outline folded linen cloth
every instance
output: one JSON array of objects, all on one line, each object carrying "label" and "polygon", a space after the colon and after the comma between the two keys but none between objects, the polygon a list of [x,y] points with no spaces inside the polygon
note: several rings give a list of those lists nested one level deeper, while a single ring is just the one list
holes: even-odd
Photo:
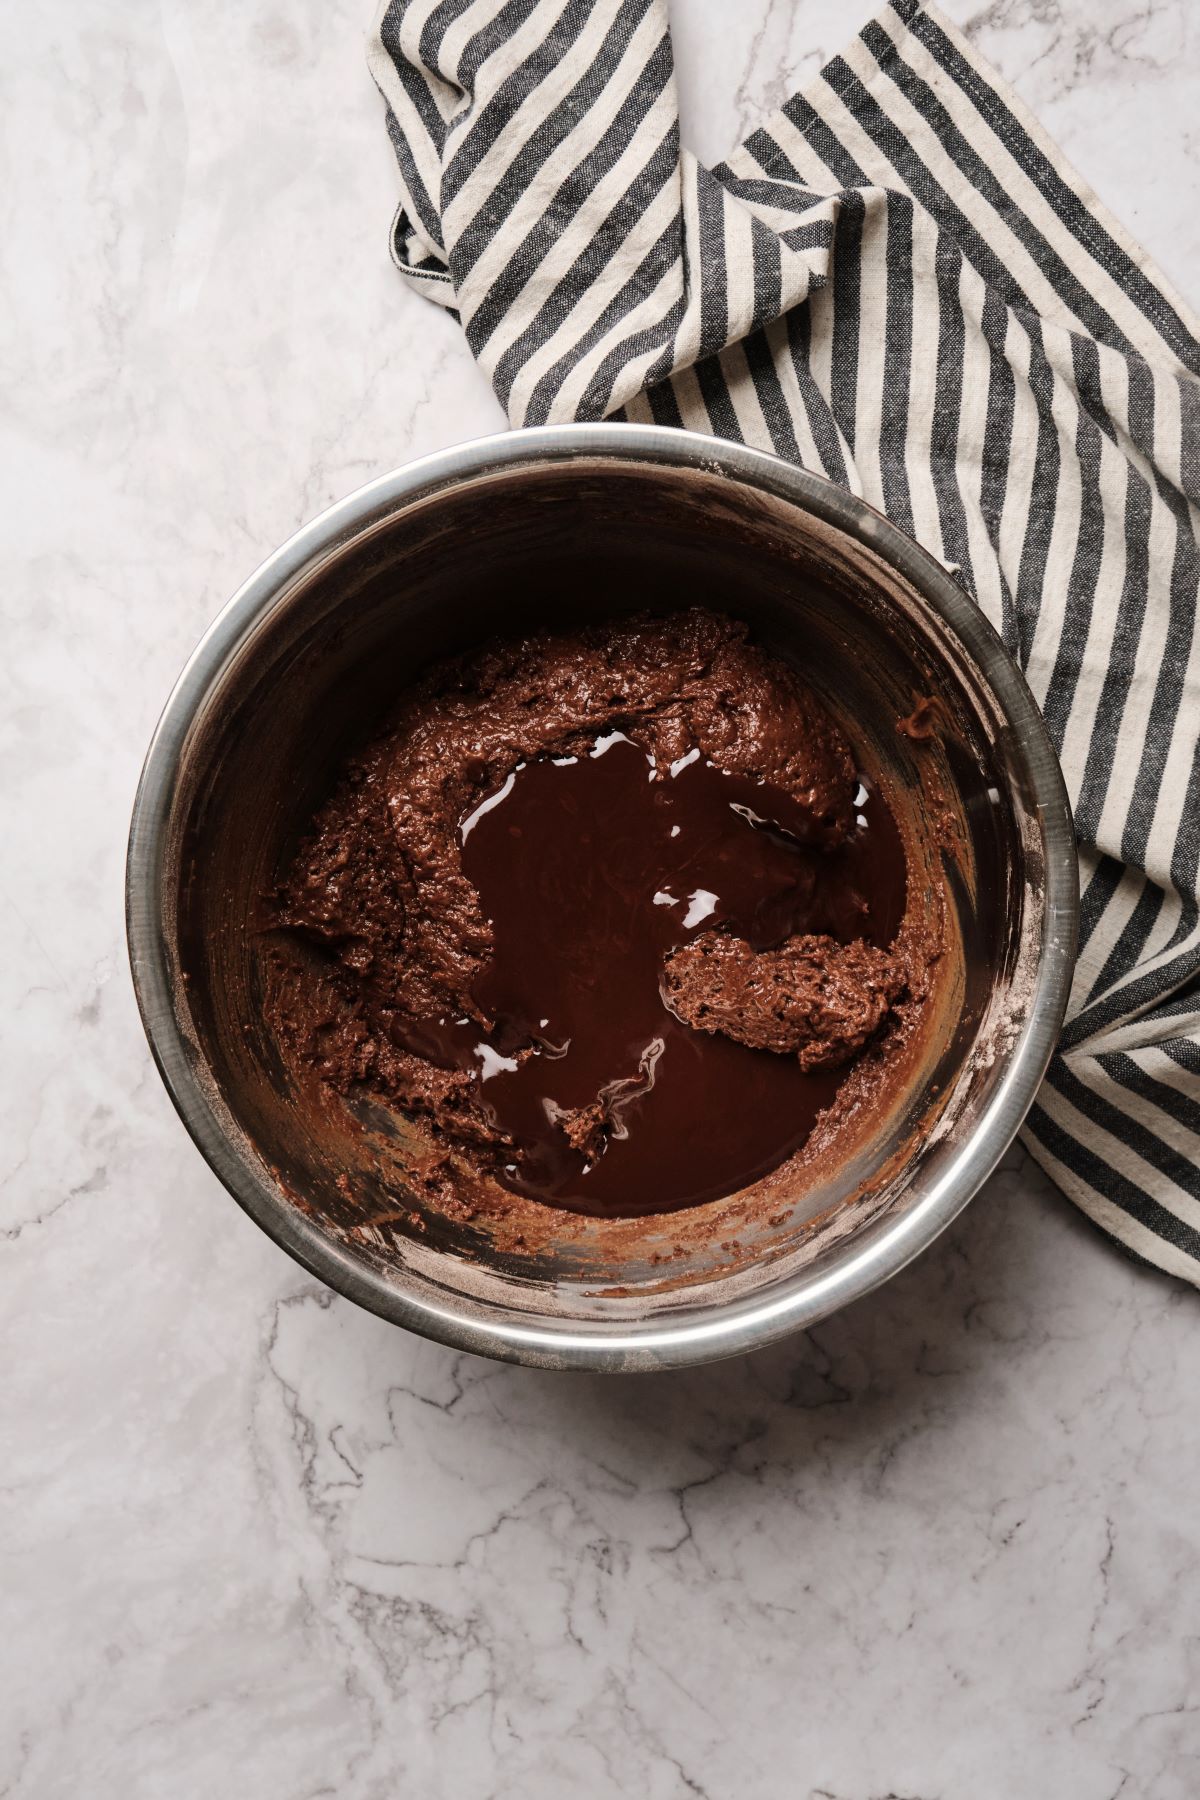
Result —
[{"label": "folded linen cloth", "polygon": [[817,78],[711,171],[681,146],[665,0],[386,0],[368,47],[401,174],[392,255],[412,285],[455,314],[514,425],[616,416],[689,427],[775,451],[860,493],[958,573],[1023,667],[1059,751],[1074,807],[1081,854],[1082,941],[1066,1028],[1023,1139],[1068,1196],[1126,1249],[1200,1286],[1200,647],[1197,643],[1200,359],[1197,322],[994,73],[933,7],[893,0]]}]

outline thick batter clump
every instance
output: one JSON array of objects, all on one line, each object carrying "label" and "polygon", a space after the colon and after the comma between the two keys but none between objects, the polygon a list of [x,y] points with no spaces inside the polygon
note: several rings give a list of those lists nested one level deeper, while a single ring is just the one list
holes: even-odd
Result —
[{"label": "thick batter clump", "polygon": [[283,882],[276,907],[278,936],[269,1006],[285,1051],[346,1096],[366,1091],[422,1119],[444,1154],[448,1192],[456,1157],[507,1187],[573,1210],[625,1214],[663,1211],[738,1190],[793,1155],[837,1092],[840,1070],[920,1005],[933,949],[905,924],[905,854],[886,806],[863,784],[845,737],[789,665],[752,643],[742,623],[695,610],[564,632],[543,631],[439,667],[403,699],[373,744],[350,764]]},{"label": "thick batter clump", "polygon": [[905,950],[883,951],[859,940],[842,945],[829,936],[800,935],[760,952],[741,939],[711,932],[669,954],[664,971],[664,998],[675,1015],[700,1031],[719,1032],[749,1047],[797,1057],[801,1069],[835,1068],[846,1064],[879,1030],[897,1001],[909,991],[912,961]]}]

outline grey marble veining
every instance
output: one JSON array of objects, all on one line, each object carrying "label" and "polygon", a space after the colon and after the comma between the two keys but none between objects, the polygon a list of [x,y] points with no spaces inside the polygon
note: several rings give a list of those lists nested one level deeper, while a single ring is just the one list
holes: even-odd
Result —
[{"label": "grey marble veining", "polygon": [[[319,507],[392,464],[502,423],[451,322],[405,293],[385,254],[393,165],[362,55],[365,9],[351,0],[65,1],[0,17],[0,441],[5,493],[0,791],[3,822],[0,1338],[5,1374],[0,1437],[0,1793],[15,1800],[345,1796],[347,1800],[611,1800],[623,1795],[906,1800],[1184,1800],[1200,1791],[1196,1296],[1118,1256],[1017,1154],[927,1257],[877,1294],[808,1335],[748,1359],[677,1377],[621,1381],[543,1376],[459,1357],[391,1330],[314,1286],[238,1213],[190,1147],[150,1067],[124,969],[120,901],[124,829],[143,748],[166,689],[206,620],[261,556]],[[1200,291],[1200,18],[1188,0],[951,0],[949,7],[1179,288]],[[688,133],[702,154],[718,157],[864,22],[870,0],[677,0],[676,31]]]}]

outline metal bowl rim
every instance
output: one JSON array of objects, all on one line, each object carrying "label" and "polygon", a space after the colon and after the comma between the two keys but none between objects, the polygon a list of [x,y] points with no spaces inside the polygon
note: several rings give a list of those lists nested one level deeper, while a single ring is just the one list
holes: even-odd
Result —
[{"label": "metal bowl rim", "polygon": [[[260,565],[217,615],[188,660],[165,704],[147,751],[133,808],[126,871],[127,940],[137,1001],[154,1060],[184,1125],[218,1178],[254,1221],[315,1277],[383,1318],[453,1347],[507,1360],[560,1368],[663,1369],[735,1355],[812,1324],[889,1279],[932,1242],[970,1200],[1009,1146],[1035,1097],[1061,1028],[1073,970],[1079,904],[1076,851],[1068,798],[1053,745],[1023,675],[988,620],[941,564],[866,502],[825,478],[760,451],[673,427],[607,423],[550,426],[472,440],[400,467],[359,488],[302,527]],[[877,1221],[861,1246],[850,1239],[832,1267],[800,1271],[765,1299],[694,1307],[685,1321],[665,1316],[613,1327],[517,1314],[479,1318],[450,1304],[432,1305],[346,1251],[261,1178],[231,1142],[192,1068],[172,1000],[169,966],[161,934],[163,865],[179,758],[198,709],[244,638],[301,577],[401,507],[460,483],[499,471],[580,460],[612,461],[621,466],[663,465],[718,474],[797,506],[875,551],[915,588],[935,619],[961,641],[1003,708],[1036,801],[1046,881],[1039,961],[1033,996],[1001,1080],[930,1192],[897,1219]]]}]

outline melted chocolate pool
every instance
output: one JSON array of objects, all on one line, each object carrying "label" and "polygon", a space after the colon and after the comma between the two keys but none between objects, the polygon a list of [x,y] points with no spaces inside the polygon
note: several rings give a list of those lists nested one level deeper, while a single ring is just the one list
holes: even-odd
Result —
[{"label": "melted chocolate pool", "polygon": [[[660,971],[668,949],[724,925],[762,950],[797,932],[889,945],[905,909],[905,856],[896,824],[878,794],[859,788],[856,835],[834,853],[811,847],[808,817],[790,797],[767,785],[720,771],[693,754],[668,770],[655,770],[642,751],[616,733],[600,739],[590,755],[524,764],[460,825],[464,868],[494,929],[494,954],[473,995],[498,1026],[486,1039],[465,1021],[421,1032],[408,1046],[440,1064],[477,1067],[483,1100],[518,1145],[499,1177],[510,1188],[570,1210],[604,1216],[638,1216],[683,1208],[739,1190],[773,1170],[803,1145],[819,1112],[831,1102],[846,1071],[801,1072],[794,1056],[756,1050],[680,1024],[659,997]],[[598,1154],[572,1147],[557,1120],[561,1111],[587,1107],[607,1091],[618,1123]],[[537,1052],[517,1058],[533,1038]]]}]

